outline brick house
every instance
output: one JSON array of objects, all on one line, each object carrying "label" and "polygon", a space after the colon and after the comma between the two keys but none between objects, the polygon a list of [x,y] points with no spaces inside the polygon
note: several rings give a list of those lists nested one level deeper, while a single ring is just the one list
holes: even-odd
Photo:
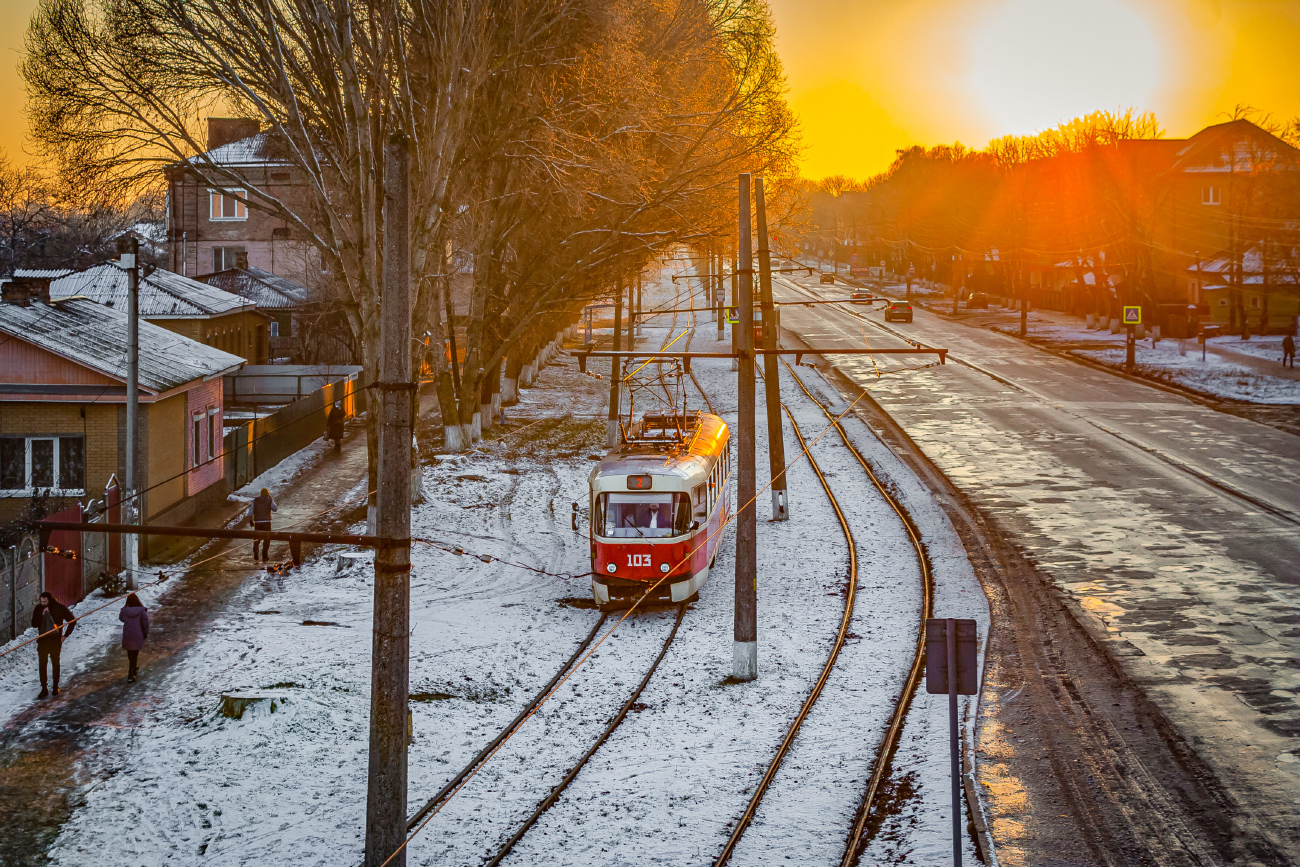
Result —
[{"label": "brick house", "polygon": [[[266,364],[269,348],[270,316],[259,311],[252,301],[163,269],[158,269],[141,278],[139,286],[139,312],[142,319],[195,341],[240,356],[254,364]],[[53,279],[49,283],[51,298],[80,296],[125,313],[128,300],[128,274],[115,260]],[[16,276],[25,278],[26,272],[19,271]]]},{"label": "brick house", "polygon": [[[321,270],[319,257],[313,247],[298,237],[286,221],[248,207],[240,198],[241,188],[212,189],[195,169],[200,157],[168,167],[165,174],[168,185],[167,242],[171,270],[183,276],[196,277],[235,268],[255,267],[272,274],[287,277],[309,287],[317,285]],[[290,161],[276,154],[272,138],[259,131],[259,122],[251,118],[208,118],[208,149],[202,158],[278,198],[292,201],[299,174]]]},{"label": "brick house", "polygon": [[[33,496],[42,493],[58,503],[100,496],[112,476],[124,476],[125,452],[127,318],[119,309],[78,297],[50,300],[46,281],[16,279],[4,284],[0,315],[0,501],[0,524],[22,516]],[[222,451],[223,421],[222,376],[239,370],[245,359],[187,338],[146,321],[141,321],[139,379],[142,518],[155,523],[178,524],[193,518],[201,509],[223,501],[227,494]],[[149,538],[141,538],[141,557],[149,557]]]}]

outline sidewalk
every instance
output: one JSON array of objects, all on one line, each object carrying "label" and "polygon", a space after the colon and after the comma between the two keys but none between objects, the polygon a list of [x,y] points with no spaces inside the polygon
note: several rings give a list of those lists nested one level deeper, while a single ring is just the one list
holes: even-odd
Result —
[{"label": "sidewalk", "polygon": [[[77,805],[89,768],[99,764],[98,735],[106,729],[135,728],[149,721],[156,695],[166,690],[167,678],[192,645],[204,637],[224,611],[247,604],[246,591],[257,588],[252,578],[278,583],[286,579],[268,574],[252,557],[250,542],[232,539],[205,546],[190,558],[197,568],[186,570],[182,564],[175,578],[139,593],[150,612],[150,635],[141,657],[138,683],[127,683],[125,653],[120,648],[119,604],[114,604],[80,622],[63,650],[61,695],[38,702],[35,697],[39,690],[35,644],[14,652],[0,669],[0,696],[11,713],[0,733],[0,815],[5,815],[5,831],[0,837],[0,865],[44,864],[46,850]],[[270,487],[279,505],[274,527],[322,530],[329,524],[363,516],[367,461],[364,424],[351,424],[340,455],[318,441],[251,482],[248,488]],[[225,526],[232,506],[226,502],[202,523]],[[288,560],[287,544],[271,543],[272,559]],[[78,606],[79,613],[103,604],[105,600],[93,595]],[[421,416],[436,406],[436,397],[421,398]],[[143,584],[155,579],[146,573],[137,579]]]}]

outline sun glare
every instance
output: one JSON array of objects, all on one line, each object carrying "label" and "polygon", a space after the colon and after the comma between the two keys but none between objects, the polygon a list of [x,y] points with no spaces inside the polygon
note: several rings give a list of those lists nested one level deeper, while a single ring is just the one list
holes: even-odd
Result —
[{"label": "sun glare", "polygon": [[1161,45],[1145,16],[1122,0],[1012,0],[996,5],[972,33],[971,84],[1000,134],[1029,134],[1095,110],[1125,107],[1148,108],[1161,80]]}]

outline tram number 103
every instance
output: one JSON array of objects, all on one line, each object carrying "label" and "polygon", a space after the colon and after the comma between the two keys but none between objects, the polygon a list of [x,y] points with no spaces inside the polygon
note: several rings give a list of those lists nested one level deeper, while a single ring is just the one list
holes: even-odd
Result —
[{"label": "tram number 103", "polygon": [[629,567],[642,566],[651,566],[651,554],[627,554],[628,561],[627,564]]}]

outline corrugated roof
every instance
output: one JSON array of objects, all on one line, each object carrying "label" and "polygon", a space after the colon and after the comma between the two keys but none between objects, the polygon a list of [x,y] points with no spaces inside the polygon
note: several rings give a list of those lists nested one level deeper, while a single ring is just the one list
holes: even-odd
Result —
[{"label": "corrugated roof", "polygon": [[[231,313],[254,306],[250,301],[193,279],[159,268],[140,281],[139,308],[141,317],[148,319],[154,317],[203,318]],[[50,285],[51,298],[82,296],[124,312],[127,304],[128,274],[115,262],[109,262],[54,280]]]},{"label": "corrugated roof", "polygon": [[[289,165],[288,161],[282,157],[272,154],[273,148],[269,147],[269,135],[263,132],[212,149],[206,152],[207,161],[217,165],[230,166],[243,166],[268,164]],[[199,165],[206,163],[201,154],[187,160],[188,164]]]},{"label": "corrugated roof", "polygon": [[56,279],[73,273],[74,269],[70,268],[62,268],[58,269],[15,269],[13,277],[21,279]]},{"label": "corrugated roof", "polygon": [[261,309],[293,309],[309,303],[309,290],[297,282],[278,276],[259,268],[251,266],[245,269],[230,269],[199,277],[201,281],[229,293],[238,295],[254,303]]},{"label": "corrugated roof", "polygon": [[[84,298],[69,298],[46,305],[37,301],[26,307],[0,303],[0,330],[120,380],[126,380],[127,320],[124,313]],[[154,393],[161,393],[197,380],[223,373],[243,365],[243,358],[197,342],[142,320],[139,324],[139,383],[142,388]]]}]

